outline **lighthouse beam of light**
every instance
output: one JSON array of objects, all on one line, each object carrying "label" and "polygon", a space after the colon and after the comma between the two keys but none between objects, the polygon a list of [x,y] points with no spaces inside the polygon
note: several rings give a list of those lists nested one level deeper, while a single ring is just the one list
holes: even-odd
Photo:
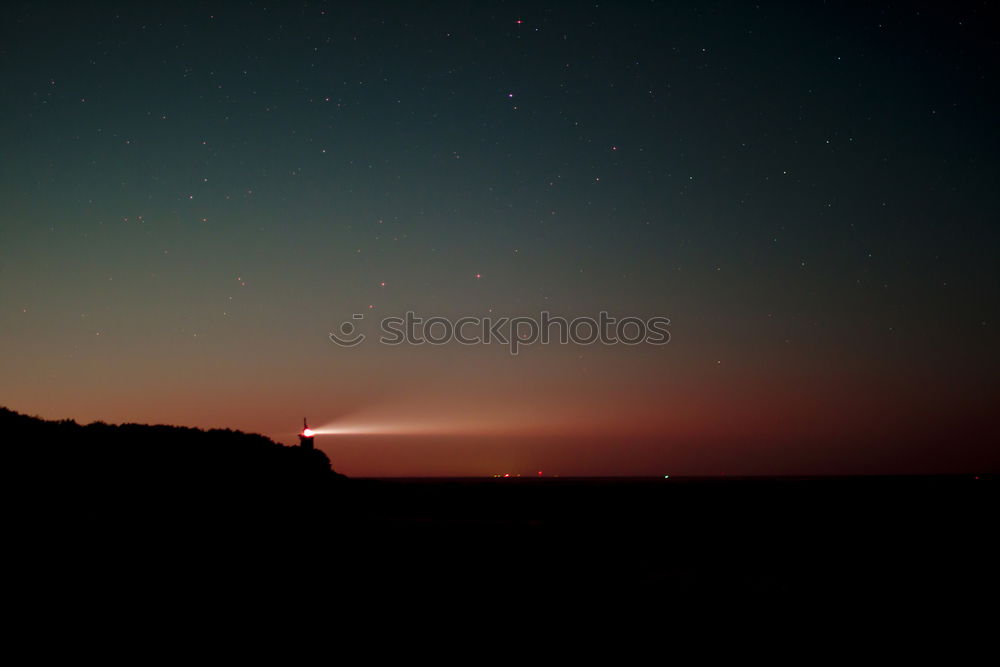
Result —
[{"label": "lighthouse beam of light", "polygon": [[450,421],[401,421],[397,422],[379,421],[371,422],[335,422],[312,429],[316,435],[326,436],[333,435],[343,436],[352,435],[453,435],[483,433],[490,433],[506,430],[494,424],[485,424],[481,422],[469,423]]},{"label": "lighthouse beam of light", "polygon": [[535,436],[544,435],[593,434],[610,426],[615,433],[620,433],[620,425],[603,424],[599,421],[581,420],[577,414],[538,409],[518,409],[492,410],[487,414],[465,411],[456,415],[435,414],[408,406],[400,409],[401,414],[355,414],[335,417],[319,426],[310,427],[315,435],[348,437],[359,436],[516,436],[528,434]]},{"label": "lighthouse beam of light", "polygon": [[[311,429],[319,436],[357,436],[374,435],[421,436],[500,435],[539,430],[542,425],[538,420],[526,419],[522,416],[518,417],[507,417],[463,415],[459,417],[411,417],[407,418],[375,417],[367,419],[339,419]],[[555,425],[550,422],[546,425],[550,427]]]}]

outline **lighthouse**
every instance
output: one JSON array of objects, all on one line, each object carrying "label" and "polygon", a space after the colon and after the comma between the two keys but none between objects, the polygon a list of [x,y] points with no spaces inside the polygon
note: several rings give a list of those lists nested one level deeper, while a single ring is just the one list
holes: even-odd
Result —
[{"label": "lighthouse", "polygon": [[303,420],[303,430],[299,433],[300,447],[307,449],[314,449],[314,442],[315,432],[309,428],[306,417]]}]

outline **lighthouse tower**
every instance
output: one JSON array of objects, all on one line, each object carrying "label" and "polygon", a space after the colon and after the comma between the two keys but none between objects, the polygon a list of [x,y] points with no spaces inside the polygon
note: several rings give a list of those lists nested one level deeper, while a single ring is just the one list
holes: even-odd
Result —
[{"label": "lighthouse tower", "polygon": [[299,435],[300,446],[306,449],[314,449],[314,440],[315,432],[309,428],[305,417],[303,420],[303,429]]}]

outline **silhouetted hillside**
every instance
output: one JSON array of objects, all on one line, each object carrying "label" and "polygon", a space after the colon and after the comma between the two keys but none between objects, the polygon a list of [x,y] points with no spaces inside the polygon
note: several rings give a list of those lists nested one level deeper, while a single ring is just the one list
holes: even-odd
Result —
[{"label": "silhouetted hillside", "polygon": [[25,487],[26,509],[31,515],[42,511],[52,520],[88,525],[157,522],[157,518],[227,524],[281,520],[293,513],[299,518],[320,510],[315,506],[327,498],[345,477],[334,472],[326,455],[322,451],[283,446],[263,436],[225,429],[205,430],[175,426],[127,424],[113,425],[97,422],[84,426],[70,420],[48,421],[0,408],[0,431],[5,439],[8,475]]}]

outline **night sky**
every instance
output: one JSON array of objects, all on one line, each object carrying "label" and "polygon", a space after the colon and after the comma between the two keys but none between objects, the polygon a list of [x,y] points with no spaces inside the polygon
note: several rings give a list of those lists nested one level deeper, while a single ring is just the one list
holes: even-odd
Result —
[{"label": "night sky", "polygon": [[[305,415],[313,426],[343,432],[316,438],[338,471],[351,475],[697,475],[965,472],[999,468],[1000,122],[997,18],[984,3],[704,3],[638,2],[536,3],[6,2],[0,15],[0,406],[47,418],[173,424],[254,430],[291,445]],[[502,345],[334,346],[328,334],[357,312],[371,335],[379,318],[409,311],[425,316],[625,316],[670,318],[668,345],[532,345],[514,356]]]}]

